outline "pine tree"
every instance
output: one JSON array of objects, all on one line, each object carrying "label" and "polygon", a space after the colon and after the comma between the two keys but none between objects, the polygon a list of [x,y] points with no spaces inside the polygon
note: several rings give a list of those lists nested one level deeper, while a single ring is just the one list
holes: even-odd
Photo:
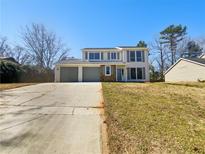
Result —
[{"label": "pine tree", "polygon": [[167,44],[169,47],[171,51],[171,60],[172,66],[176,61],[176,54],[177,44],[185,38],[183,37],[187,34],[186,31],[187,30],[186,26],[178,25],[171,25],[165,29],[164,30],[160,32],[161,37],[160,37],[162,45],[163,44]]}]

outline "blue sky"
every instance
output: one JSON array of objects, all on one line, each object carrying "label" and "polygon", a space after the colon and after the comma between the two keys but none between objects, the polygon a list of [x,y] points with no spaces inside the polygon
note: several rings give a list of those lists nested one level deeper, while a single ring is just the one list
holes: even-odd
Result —
[{"label": "blue sky", "polygon": [[188,26],[188,32],[189,36],[196,38],[201,36],[205,36],[205,0],[0,0],[0,35],[5,36],[14,44],[21,43],[20,34],[21,28],[32,23],[43,23],[48,29],[57,33],[67,45],[71,49],[70,56],[81,57],[81,53],[80,49],[86,47],[114,47],[120,45],[135,45],[139,40],[143,40],[149,43],[159,34],[159,32],[171,24],[180,24]]}]

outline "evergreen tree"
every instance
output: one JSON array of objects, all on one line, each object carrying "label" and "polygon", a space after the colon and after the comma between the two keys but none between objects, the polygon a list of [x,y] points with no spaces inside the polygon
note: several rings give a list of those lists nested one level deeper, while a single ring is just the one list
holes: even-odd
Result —
[{"label": "evergreen tree", "polygon": [[145,41],[140,40],[137,45],[137,47],[143,47],[141,48],[145,47],[146,49],[147,45],[145,42]]},{"label": "evergreen tree", "polygon": [[183,54],[183,57],[188,58],[194,58],[200,56],[202,53],[203,49],[199,44],[194,41],[189,41],[186,46],[185,51]]},{"label": "evergreen tree", "polygon": [[176,61],[176,54],[177,44],[184,39],[184,37],[186,34],[186,30],[187,30],[186,26],[178,25],[171,25],[165,29],[164,30],[160,32],[161,38],[160,36],[161,40],[162,45],[163,44],[167,44],[169,47],[171,51],[171,64],[174,64]]}]

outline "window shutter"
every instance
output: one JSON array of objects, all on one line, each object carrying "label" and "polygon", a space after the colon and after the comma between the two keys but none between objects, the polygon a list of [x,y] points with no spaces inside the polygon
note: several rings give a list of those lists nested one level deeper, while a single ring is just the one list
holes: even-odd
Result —
[{"label": "window shutter", "polygon": [[104,60],[104,55],[102,51],[101,54],[101,60]]},{"label": "window shutter", "polygon": [[129,62],[129,51],[127,51],[127,62]]},{"label": "window shutter", "polygon": [[143,75],[143,79],[147,78],[146,77],[145,71],[145,67],[143,67],[142,70]]},{"label": "window shutter", "polygon": [[117,60],[121,59],[120,58],[120,54],[121,53],[117,52]]},{"label": "window shutter", "polygon": [[145,52],[144,51],[140,52],[142,53],[142,61],[145,62]]},{"label": "window shutter", "polygon": [[85,57],[86,61],[88,58],[88,54],[89,53],[85,52]]},{"label": "window shutter", "polygon": [[107,53],[108,57],[108,60],[110,60],[110,52]]}]

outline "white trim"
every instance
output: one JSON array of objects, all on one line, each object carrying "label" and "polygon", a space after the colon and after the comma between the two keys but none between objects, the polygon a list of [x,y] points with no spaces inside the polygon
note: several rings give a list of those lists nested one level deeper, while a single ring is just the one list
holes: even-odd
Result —
[{"label": "white trim", "polygon": [[118,81],[117,78],[117,69],[118,69],[116,65],[116,71],[115,69],[116,77],[116,81]]},{"label": "white trim", "polygon": [[199,57],[199,58],[203,58],[205,55],[205,53],[202,53]]},{"label": "white trim", "polygon": [[[111,66],[109,65],[105,65],[104,72],[105,72],[105,76],[111,76],[112,72]],[[110,69],[110,73],[108,74],[107,75],[106,68],[107,67],[111,68]]]},{"label": "white trim", "polygon": [[83,75],[82,70],[82,66],[79,66],[78,69],[78,82],[82,82]]}]

